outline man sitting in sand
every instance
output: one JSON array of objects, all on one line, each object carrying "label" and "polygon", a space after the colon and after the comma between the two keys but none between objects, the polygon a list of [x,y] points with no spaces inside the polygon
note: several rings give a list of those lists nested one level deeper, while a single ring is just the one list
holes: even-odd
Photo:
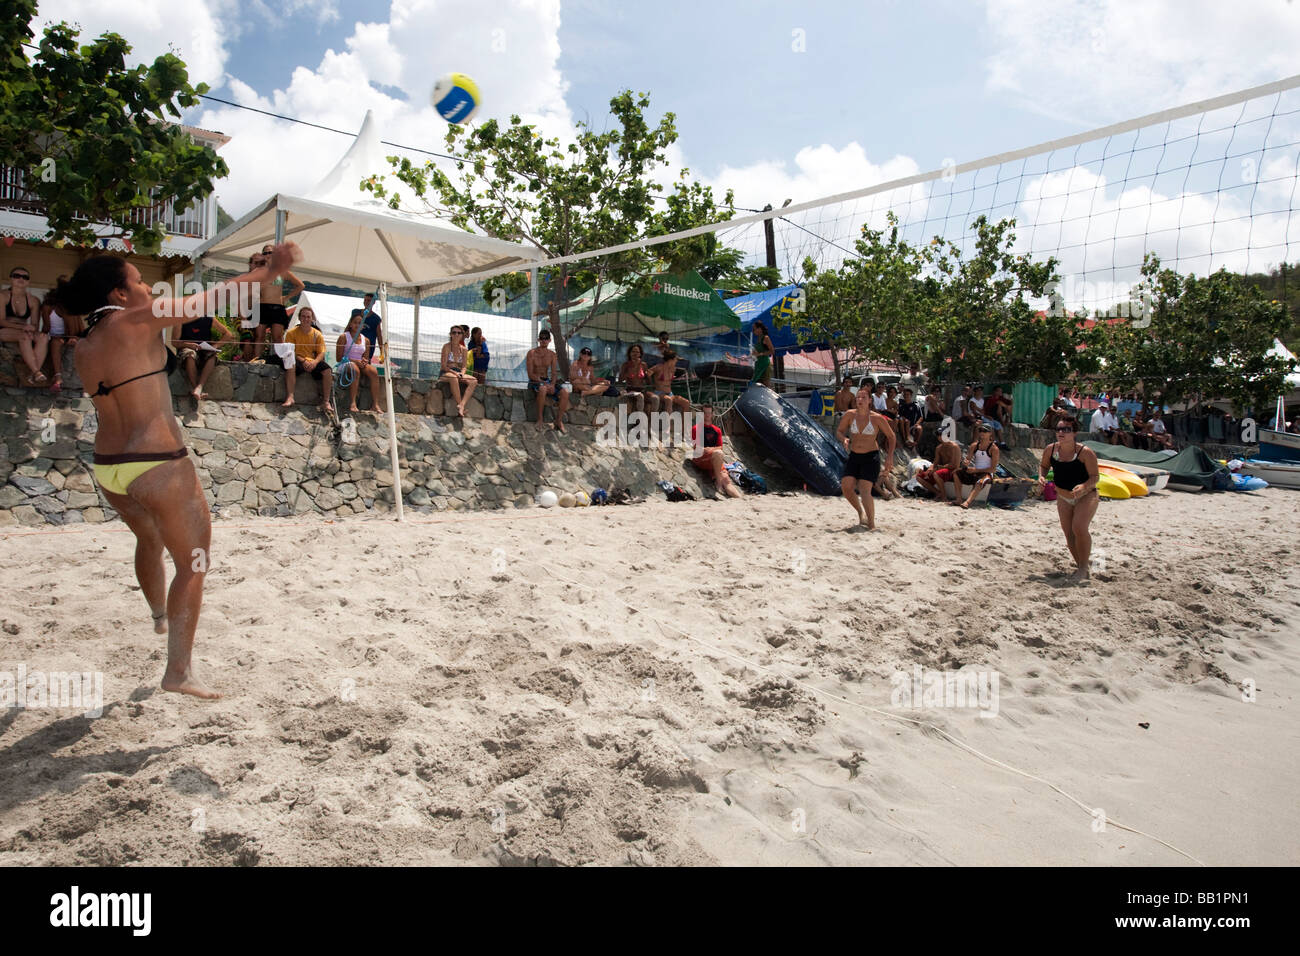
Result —
[{"label": "man sitting in sand", "polygon": [[568,408],[570,397],[568,391],[563,388],[560,382],[557,355],[550,349],[551,333],[547,328],[539,331],[537,347],[529,351],[526,356],[526,368],[529,381],[527,388],[537,396],[536,406],[537,416],[536,426],[540,430],[544,428],[544,410],[548,397],[557,402],[554,429],[564,434],[563,420]]},{"label": "man sitting in sand", "polygon": [[[721,429],[713,422],[713,405],[705,404],[701,409],[704,421],[703,426],[693,425],[691,431],[691,439],[693,446],[701,448],[701,454],[690,461],[696,468],[712,477],[717,488],[729,497],[740,498],[744,496],[742,491],[730,478],[726,470],[724,454],[722,448],[723,437]],[[702,426],[703,436],[699,434]]]},{"label": "man sitting in sand", "polygon": [[287,396],[281,407],[291,407],[294,403],[294,395],[297,373],[308,374],[321,383],[321,405],[326,412],[333,412],[332,398],[333,380],[333,371],[325,360],[326,354],[326,342],[320,330],[314,327],[315,313],[309,305],[297,309],[298,324],[284,335],[284,341],[294,346],[294,363],[284,369]]},{"label": "man sitting in sand", "polygon": [[962,463],[962,448],[956,441],[949,438],[940,431],[937,436],[938,442],[931,467],[922,470],[916,474],[918,482],[928,489],[941,501],[948,502],[946,487],[947,481],[955,481],[955,473]]}]

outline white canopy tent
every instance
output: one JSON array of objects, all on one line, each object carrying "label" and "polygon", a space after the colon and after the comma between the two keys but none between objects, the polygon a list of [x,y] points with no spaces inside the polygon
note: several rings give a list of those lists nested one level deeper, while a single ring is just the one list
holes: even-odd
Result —
[{"label": "white canopy tent", "polygon": [[[197,280],[206,267],[241,273],[247,270],[249,256],[271,242],[294,241],[303,249],[304,261],[293,270],[301,280],[361,289],[379,288],[383,340],[388,341],[387,284],[412,282],[412,275],[459,275],[472,282],[474,273],[492,273],[515,264],[525,268],[543,256],[536,248],[466,232],[425,214],[389,208],[383,201],[360,190],[361,180],[390,168],[372,114],[369,110],[355,141],[330,172],[303,197],[278,194],[263,202],[193,252]],[[395,507],[399,521],[403,516],[396,424],[393,408],[391,376],[385,375]],[[419,342],[418,295],[413,318],[413,340]]]}]

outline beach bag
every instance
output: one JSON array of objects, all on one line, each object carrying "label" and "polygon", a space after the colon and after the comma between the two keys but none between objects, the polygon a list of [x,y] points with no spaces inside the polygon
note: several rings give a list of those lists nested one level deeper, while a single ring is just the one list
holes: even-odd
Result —
[{"label": "beach bag", "polygon": [[742,470],[737,480],[742,490],[748,493],[766,494],[768,491],[767,483],[763,477],[749,470]]}]

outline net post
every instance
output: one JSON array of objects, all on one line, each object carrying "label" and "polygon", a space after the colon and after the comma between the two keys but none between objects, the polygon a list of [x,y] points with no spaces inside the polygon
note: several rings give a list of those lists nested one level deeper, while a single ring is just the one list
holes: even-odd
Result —
[{"label": "net post", "polygon": [[414,290],[413,321],[412,348],[411,356],[412,370],[412,375],[417,381],[420,377],[420,351],[419,342],[421,286],[416,286]]},{"label": "net post", "polygon": [[381,325],[382,330],[381,337],[386,347],[384,354],[384,384],[386,396],[390,451],[390,463],[393,479],[393,493],[397,521],[404,522],[403,498],[401,490],[401,482],[398,441],[396,425],[392,381],[393,363],[391,354],[391,340],[389,336],[387,306],[387,283],[380,283]]}]

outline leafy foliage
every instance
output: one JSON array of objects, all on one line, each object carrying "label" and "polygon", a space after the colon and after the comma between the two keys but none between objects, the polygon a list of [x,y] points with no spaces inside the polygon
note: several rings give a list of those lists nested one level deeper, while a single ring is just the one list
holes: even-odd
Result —
[{"label": "leafy foliage", "polygon": [[106,221],[142,252],[156,252],[164,238],[162,226],[131,221],[136,211],[173,197],[179,209],[212,192],[214,179],[227,175],[227,165],[211,150],[192,141],[172,120],[179,119],[182,109],[195,106],[206,85],[190,86],[185,63],[171,53],[157,57],[150,66],[126,67],[130,44],[117,33],[107,33],[86,46],[78,44],[78,31],[64,22],[47,26],[35,56],[29,60],[24,44],[34,39],[30,24],[36,14],[35,0],[9,0],[5,16],[0,18],[0,40],[5,51],[5,80],[0,86],[0,163],[27,171],[27,187],[44,207],[52,239],[66,239],[79,244],[93,243],[99,236],[91,224]]},{"label": "leafy foliage", "polygon": [[[388,157],[396,179],[432,210],[459,227],[502,239],[531,243],[551,259],[633,242],[729,218],[733,213],[730,191],[719,206],[709,188],[691,180],[689,170],[682,168],[668,191],[655,179],[668,165],[665,151],[677,138],[674,115],[669,111],[652,127],[643,113],[649,105],[648,95],[622,91],[610,100],[611,125],[601,132],[580,121],[568,142],[546,138],[516,115],[503,125],[493,118],[474,128],[451,124],[446,137],[448,152],[456,158],[449,172],[433,160],[419,165],[401,157]],[[603,283],[647,284],[652,271],[687,272],[717,252],[716,233],[559,265],[544,286],[543,307],[554,335],[563,373],[567,374],[568,356],[563,341],[581,328],[584,318],[560,329],[560,314],[573,297],[594,286],[598,293],[586,315],[594,313]],[[498,288],[513,298],[525,293],[529,279],[521,272],[490,281],[484,291],[486,299],[500,298]],[[361,184],[397,209],[402,195],[386,184],[386,176],[376,173]]]},{"label": "leafy foliage", "polygon": [[1152,302],[1149,328],[1126,322],[1098,325],[1095,347],[1104,363],[1103,380],[1120,391],[1137,391],[1146,399],[1168,403],[1200,397],[1230,399],[1239,411],[1268,409],[1276,396],[1285,390],[1285,376],[1294,369],[1294,363],[1265,355],[1290,323],[1285,304],[1269,298],[1247,277],[1221,270],[1206,277],[1186,276],[1160,266],[1159,258],[1149,254],[1143,265],[1141,290]]}]

